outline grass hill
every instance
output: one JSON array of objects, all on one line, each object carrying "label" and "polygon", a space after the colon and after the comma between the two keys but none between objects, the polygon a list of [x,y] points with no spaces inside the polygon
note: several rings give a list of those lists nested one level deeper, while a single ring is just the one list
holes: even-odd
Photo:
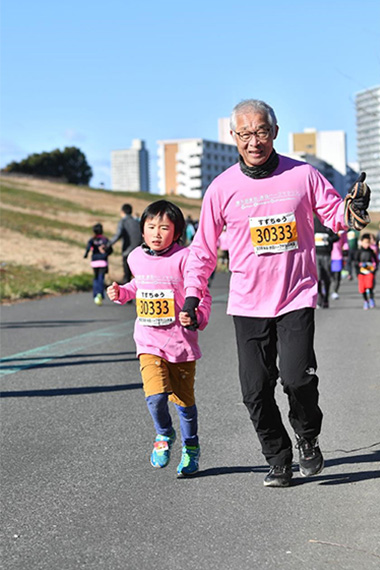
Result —
[{"label": "grass hill", "polygon": [[[147,204],[162,197],[153,194],[124,192],[112,192],[22,176],[0,175],[1,245],[0,262],[1,276],[0,297],[1,301],[13,301],[48,294],[91,289],[92,272],[88,258],[83,260],[84,249],[92,233],[91,227],[98,222],[102,222],[105,235],[111,237],[115,232],[120,216],[120,206],[126,202],[132,205],[134,214],[141,214]],[[185,216],[189,214],[196,220],[199,216],[201,201],[174,196],[169,198],[181,208]],[[122,278],[120,241],[114,246],[114,254],[109,258],[110,264],[108,280],[118,280]]]},{"label": "grass hill", "polygon": [[[148,203],[161,198],[160,196],[146,193],[114,192],[48,181],[31,177],[0,175],[1,239],[0,268],[0,302],[7,302],[44,295],[91,289],[92,281],[92,272],[88,259],[83,259],[86,243],[92,234],[91,227],[99,221],[103,224],[105,236],[111,237],[115,232],[120,216],[120,208],[123,203],[131,203],[135,214],[141,214]],[[198,219],[202,201],[173,196],[169,198],[178,205],[186,215]],[[110,264],[108,281],[122,279],[120,242],[114,246],[114,253],[109,259]],[[372,222],[367,230],[377,233],[380,220],[380,212],[371,213]]]}]

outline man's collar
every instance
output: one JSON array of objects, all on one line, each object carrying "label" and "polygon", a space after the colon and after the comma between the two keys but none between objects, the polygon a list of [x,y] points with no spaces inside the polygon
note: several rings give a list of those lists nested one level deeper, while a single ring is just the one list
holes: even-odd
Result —
[{"label": "man's collar", "polygon": [[239,155],[239,163],[242,173],[251,178],[256,179],[260,179],[265,178],[271,175],[275,171],[279,164],[279,157],[274,148],[271,154],[268,159],[264,164],[257,166],[247,166],[244,161],[241,155]]}]

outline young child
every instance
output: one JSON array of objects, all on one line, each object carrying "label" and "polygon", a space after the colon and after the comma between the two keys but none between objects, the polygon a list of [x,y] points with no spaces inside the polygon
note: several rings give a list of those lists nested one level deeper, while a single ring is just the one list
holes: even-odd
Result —
[{"label": "young child", "polygon": [[172,446],[176,438],[168,405],[168,400],[174,403],[179,416],[182,445],[182,457],[177,469],[177,477],[183,477],[196,473],[199,468],[200,449],[197,430],[197,411],[194,395],[195,361],[201,357],[196,328],[203,330],[207,325],[211,308],[211,297],[207,289],[197,311],[197,323],[192,322],[188,314],[181,311],[185,298],[183,279],[185,263],[190,250],[178,244],[186,225],[183,214],[177,206],[165,200],[160,200],[149,205],[142,214],[140,225],[143,237],[143,244],[132,252],[128,259],[134,278],[128,283],[120,286],[114,282],[107,290],[108,297],[113,301],[124,304],[135,297],[137,316],[134,333],[146,401],[157,433],[150,459],[152,467],[163,468],[168,465]]},{"label": "young child", "polygon": [[363,307],[366,311],[370,308],[375,308],[374,292],[375,280],[375,274],[377,267],[377,259],[376,254],[371,247],[371,237],[369,233],[361,235],[361,246],[357,253],[358,271],[359,269],[358,278],[358,282],[359,292],[363,295],[364,303]]},{"label": "young child", "polygon": [[91,249],[92,251],[91,266],[94,272],[93,287],[93,296],[95,304],[101,306],[104,298],[104,281],[105,275],[108,271],[108,257],[112,252],[112,248],[108,247],[109,240],[103,235],[103,229],[102,224],[98,223],[93,226],[93,237],[88,242],[84,256],[86,259]]},{"label": "young child", "polygon": [[333,285],[333,292],[330,297],[335,300],[339,298],[339,290],[341,281],[342,273],[344,262],[344,250],[348,250],[347,232],[343,231],[338,232],[339,240],[333,243],[331,254],[331,264],[330,268]]}]

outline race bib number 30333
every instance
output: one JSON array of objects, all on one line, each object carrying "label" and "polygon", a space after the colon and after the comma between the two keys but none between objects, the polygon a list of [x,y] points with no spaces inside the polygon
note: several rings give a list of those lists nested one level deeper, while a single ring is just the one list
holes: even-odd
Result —
[{"label": "race bib number 30333", "polygon": [[141,324],[147,326],[164,326],[175,322],[175,314],[174,291],[169,289],[164,289],[144,290],[138,289],[136,295],[136,310],[138,319]]},{"label": "race bib number 30333", "polygon": [[258,255],[265,253],[278,253],[298,249],[298,239],[296,219],[294,213],[289,213],[285,214],[277,214],[272,216],[260,217],[249,217],[251,239],[255,252]]}]

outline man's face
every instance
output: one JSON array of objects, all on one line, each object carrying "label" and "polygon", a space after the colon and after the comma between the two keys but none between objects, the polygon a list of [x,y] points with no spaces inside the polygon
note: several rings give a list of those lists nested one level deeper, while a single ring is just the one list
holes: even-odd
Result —
[{"label": "man's face", "polygon": [[242,141],[238,134],[234,135],[238,150],[244,161],[247,166],[259,166],[265,163],[269,157],[273,149],[273,142],[278,133],[278,126],[276,125],[274,134],[264,114],[252,112],[248,112],[236,115],[236,133],[244,134],[245,133],[256,133],[247,141]]}]

